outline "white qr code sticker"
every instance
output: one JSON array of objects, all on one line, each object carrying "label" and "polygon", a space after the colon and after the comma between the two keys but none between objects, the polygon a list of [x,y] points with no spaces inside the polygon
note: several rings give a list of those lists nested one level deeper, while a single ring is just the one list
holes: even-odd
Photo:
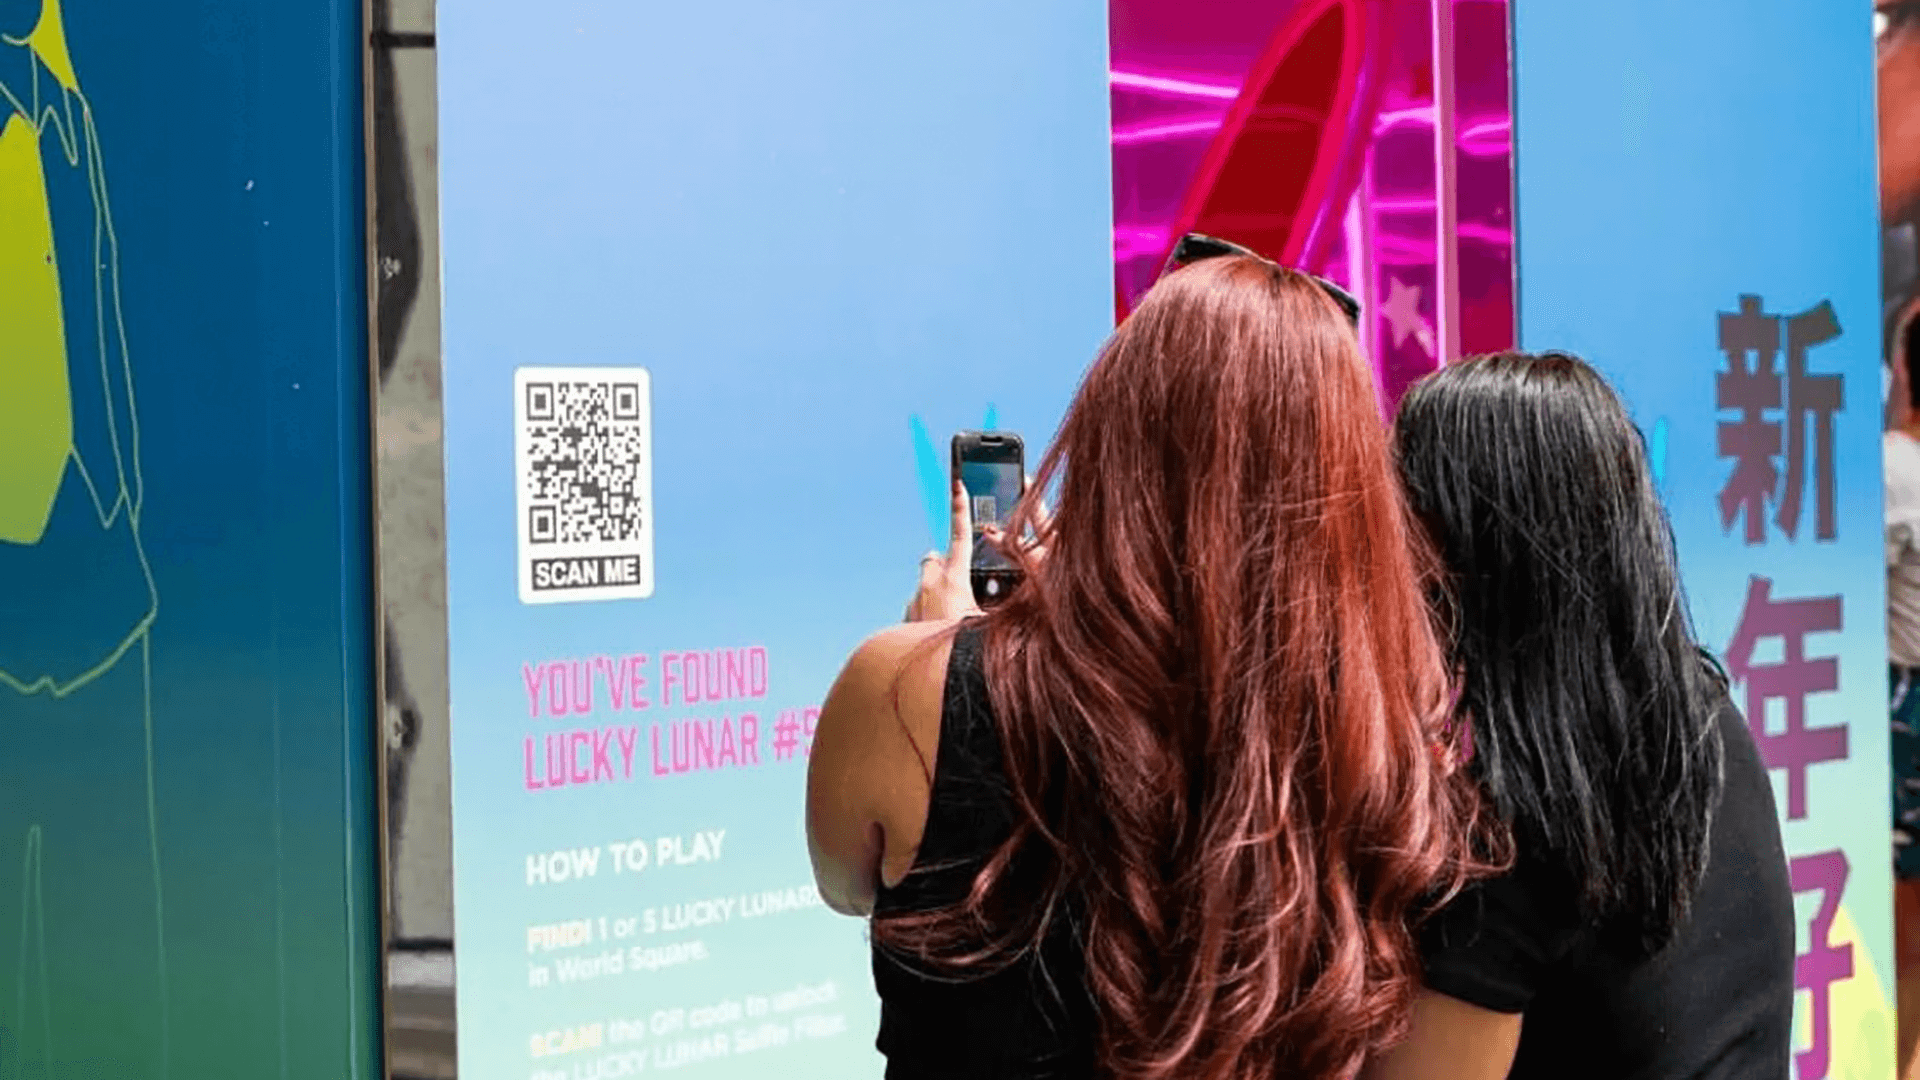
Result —
[{"label": "white qr code sticker", "polygon": [[561,603],[647,598],[654,589],[654,529],[652,491],[650,379],[644,368],[526,368],[515,370],[515,459],[519,595],[523,603]]}]

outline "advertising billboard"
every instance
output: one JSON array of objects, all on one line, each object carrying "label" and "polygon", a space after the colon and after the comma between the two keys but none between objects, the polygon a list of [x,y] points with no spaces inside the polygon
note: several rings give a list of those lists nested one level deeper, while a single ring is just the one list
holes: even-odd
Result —
[{"label": "advertising billboard", "polygon": [[717,1078],[879,1075],[865,926],[827,912],[814,889],[803,826],[804,774],[817,708],[840,663],[865,636],[900,617],[930,538],[921,485],[924,432],[945,435],[988,419],[1044,441],[1112,320],[1105,0],[948,5],[730,0],[688,6],[566,0],[532,20],[507,0],[444,0],[439,9],[447,517],[459,1059],[463,1079],[614,1077],[673,1068]]}]

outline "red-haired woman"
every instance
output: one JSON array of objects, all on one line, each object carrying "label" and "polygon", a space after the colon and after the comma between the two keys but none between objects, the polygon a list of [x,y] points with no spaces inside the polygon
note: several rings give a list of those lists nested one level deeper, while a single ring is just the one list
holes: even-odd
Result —
[{"label": "red-haired woman", "polygon": [[1410,921],[1472,872],[1478,801],[1444,742],[1449,683],[1422,592],[1422,566],[1344,294],[1252,255],[1188,244],[1188,259],[1152,289],[1091,366],[1033,489],[1058,489],[1056,513],[1044,520],[1032,495],[1010,519],[1011,536],[1037,535],[1047,554],[1008,545],[1027,577],[1006,601],[982,616],[969,593],[965,499],[955,499],[955,550],[928,559],[909,623],[881,632],[855,652],[826,701],[811,762],[807,816],[817,882],[832,908],[872,919],[875,979],[883,1007],[878,1043],[890,1078],[1345,1078],[1403,1028],[1419,970]]}]

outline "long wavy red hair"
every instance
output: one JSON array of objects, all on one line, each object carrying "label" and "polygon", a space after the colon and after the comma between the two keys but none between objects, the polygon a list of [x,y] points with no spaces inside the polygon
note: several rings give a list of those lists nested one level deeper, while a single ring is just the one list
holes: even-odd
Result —
[{"label": "long wavy red hair", "polygon": [[[956,969],[996,967],[1033,953],[1056,920],[1070,917],[1084,950],[1105,1072],[1121,1080],[1345,1077],[1402,1030],[1418,977],[1411,921],[1480,870],[1481,803],[1446,742],[1449,682],[1422,586],[1432,571],[1396,481],[1369,370],[1343,317],[1310,279],[1248,257],[1203,260],[1162,280],[1119,328],[1085,378],[1034,487],[1059,490],[1043,561],[986,623],[986,672],[1020,820],[961,906],[876,920],[881,945]],[[1040,524],[1031,497],[1012,518],[1009,536]]]}]

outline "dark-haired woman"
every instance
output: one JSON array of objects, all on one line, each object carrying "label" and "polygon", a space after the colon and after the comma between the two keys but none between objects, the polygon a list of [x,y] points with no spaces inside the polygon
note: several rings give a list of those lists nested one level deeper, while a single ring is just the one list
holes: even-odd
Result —
[{"label": "dark-haired woman", "polygon": [[1727,694],[1724,675],[1694,642],[1673,555],[1669,526],[1650,477],[1641,438],[1614,392],[1594,369],[1572,356],[1505,354],[1455,364],[1416,385],[1399,406],[1394,443],[1410,503],[1430,532],[1448,574],[1453,669],[1463,674],[1459,713],[1471,726],[1471,769],[1512,833],[1518,856],[1510,873],[1472,886],[1424,927],[1425,985],[1409,1040],[1369,1068],[1369,1080],[1536,1078],[1630,1080],[1784,1080],[1788,1076],[1795,954],[1792,897],[1771,787],[1752,736]]},{"label": "dark-haired woman", "polygon": [[[1417,982],[1417,947],[1407,925],[1425,900],[1454,891],[1468,873],[1476,793],[1443,744],[1448,685],[1372,384],[1341,297],[1316,280],[1247,254],[1213,253],[1167,275],[1124,322],[1088,372],[1037,479],[1059,502],[1038,533],[1046,559],[1012,545],[1027,578],[986,616],[972,610],[964,499],[956,499],[954,550],[927,558],[913,622],[882,632],[854,654],[826,701],[810,765],[809,832],[821,895],[839,912],[871,917],[887,1076],[914,1080],[1113,1077],[1122,1080],[1332,1080],[1347,1077],[1402,1029]],[[1014,537],[1040,523],[1031,498],[1009,521]]]}]

